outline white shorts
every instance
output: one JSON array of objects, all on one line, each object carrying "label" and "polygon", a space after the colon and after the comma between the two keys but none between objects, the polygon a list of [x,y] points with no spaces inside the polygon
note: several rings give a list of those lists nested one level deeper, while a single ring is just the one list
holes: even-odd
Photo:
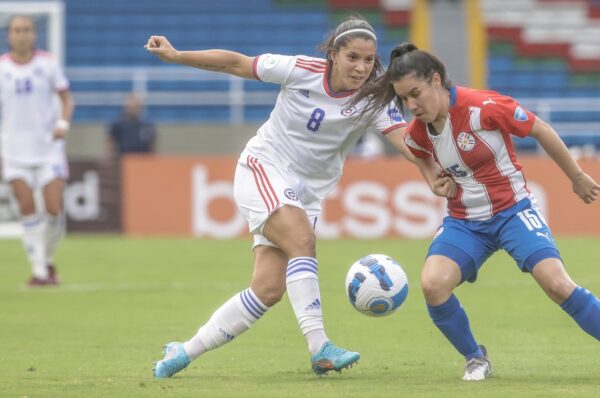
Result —
[{"label": "white shorts", "polygon": [[258,159],[244,152],[238,161],[234,181],[234,197],[240,212],[249,224],[249,230],[254,236],[254,246],[263,245],[277,247],[262,234],[263,228],[270,215],[282,206],[287,205],[304,209],[313,227],[321,213],[320,201],[315,197],[307,193],[298,179],[267,163],[263,163]]},{"label": "white shorts", "polygon": [[63,156],[35,164],[28,164],[2,158],[2,178],[6,183],[18,179],[23,179],[30,187],[43,187],[55,179],[59,179],[66,180],[69,175],[68,164],[65,157]]}]

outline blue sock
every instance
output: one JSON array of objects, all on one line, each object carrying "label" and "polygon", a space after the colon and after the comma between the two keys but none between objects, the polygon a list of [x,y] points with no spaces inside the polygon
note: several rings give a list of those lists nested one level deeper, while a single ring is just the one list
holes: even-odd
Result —
[{"label": "blue sock", "polygon": [[484,356],[473,336],[467,315],[456,296],[452,293],[448,301],[438,306],[433,306],[427,305],[430,316],[434,323],[458,351],[468,360],[472,358]]},{"label": "blue sock", "polygon": [[583,330],[600,341],[600,301],[591,293],[588,290],[578,286],[569,297],[561,304],[561,308],[570,315]]}]

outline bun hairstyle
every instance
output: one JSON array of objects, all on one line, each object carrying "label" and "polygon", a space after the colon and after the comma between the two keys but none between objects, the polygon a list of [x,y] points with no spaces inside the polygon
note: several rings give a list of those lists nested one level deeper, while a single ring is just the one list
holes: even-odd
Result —
[{"label": "bun hairstyle", "polygon": [[418,50],[417,46],[411,43],[407,42],[406,42],[397,46],[391,51],[390,60],[390,66],[394,59],[404,56],[403,55],[412,51]]},{"label": "bun hairstyle", "polygon": [[392,50],[390,57],[390,63],[386,73],[389,73],[392,82],[396,81],[409,74],[414,73],[415,77],[430,81],[434,73],[438,73],[445,88],[450,89],[451,83],[447,77],[446,69],[443,63],[435,56],[428,52],[420,50],[413,43],[403,43]]},{"label": "bun hairstyle", "polygon": [[365,98],[369,101],[361,114],[369,113],[373,115],[380,111],[394,101],[399,108],[403,110],[402,103],[396,95],[393,88],[393,83],[408,75],[413,74],[418,79],[425,80],[430,82],[435,72],[440,75],[442,86],[449,90],[452,84],[448,78],[444,64],[436,57],[432,54],[418,49],[413,43],[405,42],[395,47],[391,52],[389,66],[385,73],[373,81],[364,85],[357,94],[353,98],[349,106],[353,106]]}]

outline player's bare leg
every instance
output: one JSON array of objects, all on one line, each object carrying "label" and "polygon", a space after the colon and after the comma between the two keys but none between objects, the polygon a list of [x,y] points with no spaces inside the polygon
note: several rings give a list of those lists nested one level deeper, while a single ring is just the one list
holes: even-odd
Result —
[{"label": "player's bare leg", "polygon": [[542,288],[547,295],[575,320],[575,321],[585,332],[599,340],[600,340],[600,300],[588,290],[576,284],[567,273],[561,261],[556,258],[546,258],[535,265],[532,271],[532,275],[536,281]]},{"label": "player's bare leg", "polygon": [[289,299],[298,320],[299,325],[307,340],[313,370],[318,376],[333,370],[339,371],[352,365],[358,361],[360,354],[339,348],[329,341],[324,329],[318,275],[318,263],[316,257],[316,241],[314,231],[304,209],[292,206],[283,206],[274,212],[267,222],[263,230],[263,235],[277,246],[287,255],[288,261],[285,280]]},{"label": "player's bare leg", "polygon": [[16,179],[9,182],[14,196],[18,203],[21,215],[24,217],[32,215],[36,212],[33,190],[28,183],[21,179]]},{"label": "player's bare leg", "polygon": [[492,367],[484,346],[478,345],[472,333],[466,312],[453,292],[454,288],[460,284],[461,278],[461,272],[457,263],[448,257],[441,255],[430,255],[426,260],[421,276],[421,283],[429,314],[433,322],[456,349],[464,356],[466,361],[463,380],[470,381],[477,381],[482,380],[492,375]]},{"label": "player's bare leg", "polygon": [[164,358],[156,363],[154,367],[154,375],[159,378],[170,377],[187,367],[192,361],[208,351],[230,342],[250,328],[252,324],[262,317],[269,308],[279,302],[285,292],[285,275],[287,264],[287,256],[279,249],[274,247],[261,245],[254,248],[254,270],[249,288],[235,295],[215,311],[207,323],[202,326],[194,336],[184,343],[174,342],[166,344],[164,352]]}]

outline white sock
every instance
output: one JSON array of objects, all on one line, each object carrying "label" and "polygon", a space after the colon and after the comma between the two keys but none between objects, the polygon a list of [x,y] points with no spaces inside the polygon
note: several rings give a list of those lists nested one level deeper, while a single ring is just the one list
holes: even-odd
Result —
[{"label": "white sock", "polygon": [[23,216],[21,220],[22,222],[24,233],[23,231],[22,241],[31,266],[32,272],[35,277],[42,279],[46,279],[48,276],[48,271],[45,256],[46,252],[44,235],[45,231],[45,225],[42,218],[36,214]]},{"label": "white sock", "polygon": [[298,323],[308,343],[309,352],[313,355],[320,350],[323,344],[329,340],[325,334],[322,314],[320,292],[317,271],[318,267],[318,263],[316,259],[311,257],[298,257],[291,259],[288,263],[286,281],[288,296],[298,320]]},{"label": "white sock", "polygon": [[216,348],[229,342],[250,328],[250,326],[260,318],[269,309],[256,296],[252,290],[249,288],[234,296],[215,311],[207,323],[200,328],[195,336],[183,344],[184,348],[191,361],[205,352]]},{"label": "white sock", "polygon": [[64,235],[65,229],[64,217],[63,217],[62,213],[55,216],[47,215],[46,220],[46,230],[45,234],[46,244],[46,264],[53,264],[53,257],[57,247]]}]

